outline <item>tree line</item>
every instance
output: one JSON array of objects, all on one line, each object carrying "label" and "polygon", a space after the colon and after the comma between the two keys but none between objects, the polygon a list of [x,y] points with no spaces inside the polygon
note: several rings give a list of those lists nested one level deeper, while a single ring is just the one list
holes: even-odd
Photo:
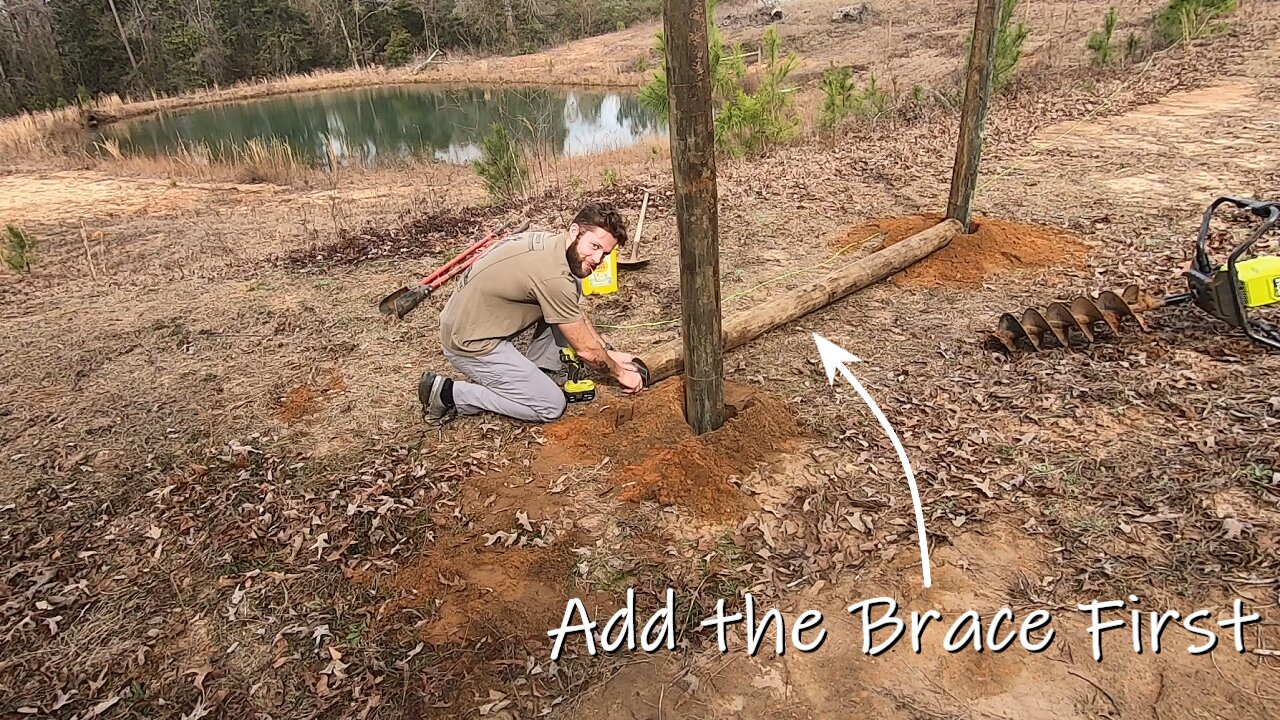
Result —
[{"label": "tree line", "polygon": [[660,14],[659,0],[0,0],[0,114],[86,103],[100,94],[172,94],[246,80],[316,70],[404,64],[416,53],[437,49],[473,52],[519,53],[613,30]]}]

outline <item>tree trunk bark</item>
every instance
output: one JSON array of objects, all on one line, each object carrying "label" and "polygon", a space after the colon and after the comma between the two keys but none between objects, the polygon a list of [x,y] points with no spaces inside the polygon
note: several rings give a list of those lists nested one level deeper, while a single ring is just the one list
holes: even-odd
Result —
[{"label": "tree trunk bark", "polygon": [[664,13],[671,134],[671,149],[675,196],[675,212],[680,243],[680,269],[683,337],[683,355],[689,359],[685,391],[685,416],[696,435],[717,429],[724,424],[722,323],[718,246],[718,219],[715,146],[711,99],[707,20],[704,0],[666,0]]},{"label": "tree trunk bark", "polygon": [[504,0],[503,2],[508,34],[508,41],[514,40],[515,35],[515,21],[513,4],[512,0]]},{"label": "tree trunk bark", "polygon": [[361,16],[359,0],[352,0],[354,26],[355,46],[360,48],[360,54],[362,55],[364,50],[364,46],[360,28],[361,24]]},{"label": "tree trunk bark", "polygon": [[109,5],[122,42],[124,45],[129,58],[134,75],[138,74],[138,65],[119,16],[114,0],[108,0]]},{"label": "tree trunk bark", "polygon": [[[962,229],[958,221],[947,219],[936,225],[835,271],[813,285],[800,288],[780,297],[767,300],[753,308],[730,315],[724,322],[722,345],[726,352],[735,349],[780,326],[794,321],[851,293],[864,288],[908,267],[923,258],[947,245]],[[684,368],[681,341],[671,341],[640,356],[648,367],[653,382],[675,375]]]},{"label": "tree trunk bark", "polygon": [[360,69],[360,65],[353,45],[344,20],[341,15],[341,10],[339,10],[338,17],[345,41],[348,46],[353,65],[356,69]]},{"label": "tree trunk bark", "polygon": [[989,101],[995,62],[995,37],[1001,0],[978,0],[972,44],[967,73],[966,86],[957,151],[953,170],[947,216],[960,222],[966,234],[972,231],[971,220],[972,199],[976,188],[982,151],[985,119]]},{"label": "tree trunk bark", "polygon": [[[4,52],[0,50],[0,85],[4,87],[5,96],[16,111],[17,103],[15,95],[9,81],[5,68],[5,61]],[[6,47],[1,50],[7,50]]]}]

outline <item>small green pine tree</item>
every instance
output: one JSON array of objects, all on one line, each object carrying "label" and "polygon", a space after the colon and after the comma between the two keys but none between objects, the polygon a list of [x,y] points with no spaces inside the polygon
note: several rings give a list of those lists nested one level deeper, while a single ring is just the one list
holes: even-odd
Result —
[{"label": "small green pine tree", "polygon": [[1141,54],[1143,48],[1141,39],[1132,30],[1125,44],[1125,58],[1126,62],[1131,62],[1137,59]]},{"label": "small green pine tree", "polygon": [[20,272],[29,272],[34,258],[35,240],[27,233],[15,225],[9,224],[6,228],[6,245],[3,253],[6,264],[13,270]]},{"label": "small green pine tree", "polygon": [[[1019,0],[1002,0],[995,46],[995,56],[993,76],[993,90],[997,92],[1001,90],[1011,81],[1016,67],[1021,57],[1022,46],[1029,33],[1027,26],[1023,23],[1012,24],[1012,18]],[[973,49],[973,36],[971,32],[966,38],[966,57],[971,57]]]},{"label": "small green pine tree", "polygon": [[1096,66],[1102,67],[1110,64],[1114,55],[1112,40],[1117,20],[1116,8],[1111,7],[1104,19],[1104,29],[1100,32],[1091,32],[1087,42],[1087,48],[1092,52],[1092,63]]},{"label": "small green pine tree", "polygon": [[996,49],[996,58],[993,82],[994,88],[998,91],[1002,89],[1011,81],[1017,64],[1021,58],[1022,46],[1029,33],[1027,26],[1023,23],[1012,24],[1012,18],[1019,0],[1003,0]]},{"label": "small green pine tree", "polygon": [[391,34],[385,49],[385,55],[388,66],[401,66],[407,63],[411,57],[413,40],[411,35],[403,29],[397,28]]},{"label": "small green pine tree", "polygon": [[[705,0],[708,29],[708,42],[713,104],[719,104],[734,96],[739,88],[746,74],[746,66],[739,46],[726,47],[714,19],[717,0]],[[656,51],[661,60],[650,80],[641,90],[639,97],[642,103],[664,121],[669,118],[665,37],[660,31],[656,36]]]},{"label": "small green pine tree", "polygon": [[1203,38],[1223,30],[1225,26],[1215,21],[1234,12],[1238,6],[1237,0],[1170,0],[1169,4],[1155,17],[1154,26],[1156,40],[1166,47],[1186,40]]},{"label": "small green pine tree", "polygon": [[820,126],[829,130],[847,116],[853,103],[857,87],[849,67],[827,69],[820,81],[820,87],[823,92],[823,102],[820,113],[819,122]]},{"label": "small green pine tree", "polygon": [[522,153],[506,127],[495,122],[481,144],[481,157],[475,164],[475,170],[481,177],[490,195],[498,200],[509,200],[521,197],[526,188],[528,172]]}]

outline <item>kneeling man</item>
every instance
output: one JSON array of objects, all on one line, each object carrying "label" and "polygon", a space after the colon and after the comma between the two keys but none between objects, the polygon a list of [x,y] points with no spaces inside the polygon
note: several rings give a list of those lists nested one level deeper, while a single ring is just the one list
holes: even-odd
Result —
[{"label": "kneeling man", "polygon": [[[425,418],[438,423],[486,411],[536,423],[559,419],[566,407],[565,393],[553,377],[561,372],[560,348],[570,347],[588,367],[613,378],[630,394],[642,388],[642,377],[632,364],[635,356],[610,349],[581,308],[582,289],[579,280],[590,275],[614,248],[627,243],[626,227],[619,213],[609,204],[590,204],[580,210],[564,233],[530,232],[515,235],[486,252],[456,279],[458,284],[441,312],[439,334],[446,359],[473,382],[457,381],[429,372],[422,375],[418,391]],[[527,352],[521,353],[512,341],[530,329],[534,333]]]}]

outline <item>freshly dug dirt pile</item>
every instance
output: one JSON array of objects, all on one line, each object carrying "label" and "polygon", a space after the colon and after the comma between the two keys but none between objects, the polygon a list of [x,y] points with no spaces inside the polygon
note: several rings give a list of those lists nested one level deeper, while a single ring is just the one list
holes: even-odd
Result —
[{"label": "freshly dug dirt pile", "polygon": [[799,436],[799,429],[783,402],[747,386],[725,382],[725,398],[732,417],[718,430],[695,437],[684,417],[684,383],[676,377],[632,398],[598,398],[583,416],[565,419],[547,426],[545,435],[549,443],[534,465],[535,472],[556,473],[565,465],[590,466],[611,459],[610,481],[621,491],[621,499],[628,502],[653,501],[666,505],[676,505],[701,516],[720,519],[733,516],[750,506],[750,499],[730,483],[731,476],[748,474],[753,466],[785,451]]},{"label": "freshly dug dirt pile", "polygon": [[277,419],[286,424],[292,425],[320,410],[322,396],[345,391],[347,387],[342,377],[332,370],[323,372],[324,378],[323,384],[317,383],[315,387],[310,384],[303,384],[296,387],[281,401],[281,406],[277,413]]},{"label": "freshly dug dirt pile", "polygon": [[[969,288],[981,286],[984,280],[1014,270],[1041,269],[1079,261],[1089,249],[1076,238],[1064,230],[975,216],[975,231],[971,234],[958,236],[947,246],[892,277],[890,281],[899,285],[934,287]],[[889,246],[944,220],[944,215],[921,215],[879,219],[857,227],[831,241],[831,246],[840,247],[859,242],[881,231],[885,234],[884,246]]]},{"label": "freshly dug dirt pile", "polygon": [[315,412],[317,408],[317,396],[314,390],[308,386],[302,385],[291,391],[285,400],[277,415],[280,420],[287,424],[293,424],[302,418]]}]

